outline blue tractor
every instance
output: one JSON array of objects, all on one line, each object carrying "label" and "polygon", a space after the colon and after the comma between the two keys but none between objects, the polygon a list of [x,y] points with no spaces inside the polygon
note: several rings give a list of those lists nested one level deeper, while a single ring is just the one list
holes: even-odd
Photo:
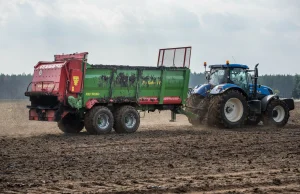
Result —
[{"label": "blue tractor", "polygon": [[228,60],[226,64],[214,65],[209,66],[210,70],[206,72],[206,63],[204,63],[207,82],[206,84],[199,85],[192,89],[186,103],[186,110],[187,110],[199,116],[188,119],[191,124],[196,126],[202,124],[206,119],[209,126],[217,126],[229,128],[239,127],[244,124],[255,125],[262,121],[264,125],[269,125],[279,127],[283,127],[288,121],[290,115],[289,111],[294,109],[294,103],[293,99],[280,99],[278,95],[274,94],[273,90],[269,87],[258,84],[258,64],[256,65],[254,70],[249,70],[248,66],[240,64],[230,64]]}]

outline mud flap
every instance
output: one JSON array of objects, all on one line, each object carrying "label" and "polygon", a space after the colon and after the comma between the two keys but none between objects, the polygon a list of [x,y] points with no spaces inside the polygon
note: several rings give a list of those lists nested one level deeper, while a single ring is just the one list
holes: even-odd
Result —
[{"label": "mud flap", "polygon": [[294,100],[292,99],[280,99],[286,103],[289,109],[290,110],[294,110],[295,109]]}]

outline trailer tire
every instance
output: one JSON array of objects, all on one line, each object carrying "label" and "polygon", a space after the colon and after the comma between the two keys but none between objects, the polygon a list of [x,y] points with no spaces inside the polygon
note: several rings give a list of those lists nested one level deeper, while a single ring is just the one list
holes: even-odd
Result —
[{"label": "trailer tire", "polygon": [[211,101],[208,110],[208,125],[212,126],[216,125],[220,127],[231,128],[239,127],[244,124],[245,119],[247,118],[248,112],[248,107],[247,102],[244,95],[240,92],[236,90],[230,90],[228,91],[218,95],[214,96]]},{"label": "trailer tire", "polygon": [[289,109],[287,105],[284,101],[277,99],[273,99],[267,106],[267,108],[263,116],[263,121],[264,125],[267,125],[277,127],[282,127],[286,125],[290,116],[289,111]]},{"label": "trailer tire", "polygon": [[118,133],[133,133],[139,128],[140,122],[140,116],[136,109],[134,107],[126,105],[127,106],[123,106],[115,111],[115,123],[114,128],[117,134]]},{"label": "trailer tire", "polygon": [[88,133],[94,135],[107,134],[111,132],[114,124],[114,120],[112,112],[106,107],[100,106],[95,106],[97,107],[93,107],[90,111],[86,113],[84,121],[85,127]]},{"label": "trailer tire", "polygon": [[70,113],[69,113],[63,117],[57,124],[58,124],[58,127],[62,132],[67,133],[79,133],[84,127],[84,122],[80,119],[79,115]]}]

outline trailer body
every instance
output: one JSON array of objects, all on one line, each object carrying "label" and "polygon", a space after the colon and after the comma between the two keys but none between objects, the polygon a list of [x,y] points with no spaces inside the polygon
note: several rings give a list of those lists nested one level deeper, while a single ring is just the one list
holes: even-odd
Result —
[{"label": "trailer body", "polygon": [[90,102],[119,104],[126,103],[139,105],[137,108],[145,110],[151,107],[159,109],[160,106],[155,107],[156,105],[179,105],[183,104],[187,96],[190,71],[188,68],[182,67],[142,67],[122,66],[92,65],[87,67],[84,80],[83,104],[87,109],[91,108]]},{"label": "trailer body", "polygon": [[[46,121],[54,121],[58,122],[60,128],[64,128],[72,122],[80,121],[80,128],[84,123],[89,112],[93,112],[94,107],[102,107],[109,111],[115,118],[124,106],[133,108],[135,111],[139,110],[144,111],[167,110],[175,111],[180,107],[184,105],[187,97],[190,72],[189,66],[191,51],[191,47],[178,47],[180,48],[160,49],[159,54],[157,67],[141,66],[107,65],[92,65],[87,62],[87,52],[82,53],[54,55],[55,60],[50,62],[40,61],[34,68],[33,80],[29,85],[25,94],[30,98],[31,104],[28,106],[29,110],[29,120]],[[72,132],[72,128],[66,131]],[[136,111],[132,114],[136,115]],[[114,118],[115,122],[118,119]]]}]

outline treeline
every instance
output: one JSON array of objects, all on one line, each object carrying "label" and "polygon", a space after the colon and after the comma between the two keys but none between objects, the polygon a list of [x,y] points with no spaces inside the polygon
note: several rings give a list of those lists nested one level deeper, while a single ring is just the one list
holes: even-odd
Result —
[{"label": "treeline", "polygon": [[[300,76],[298,75],[294,76],[290,75],[263,75],[259,77],[259,84],[266,85],[270,87],[278,93],[282,97],[289,97],[300,98]],[[28,85],[32,80],[32,75],[28,74],[14,75],[8,75],[0,74],[0,99],[27,99],[24,95]],[[206,82],[204,73],[191,73],[189,87],[193,87],[199,84]]]},{"label": "treeline", "polygon": [[27,98],[24,96],[25,90],[26,92],[27,87],[32,80],[32,75],[28,74],[14,75],[7,75],[1,74],[0,77],[0,99],[23,99]]}]

